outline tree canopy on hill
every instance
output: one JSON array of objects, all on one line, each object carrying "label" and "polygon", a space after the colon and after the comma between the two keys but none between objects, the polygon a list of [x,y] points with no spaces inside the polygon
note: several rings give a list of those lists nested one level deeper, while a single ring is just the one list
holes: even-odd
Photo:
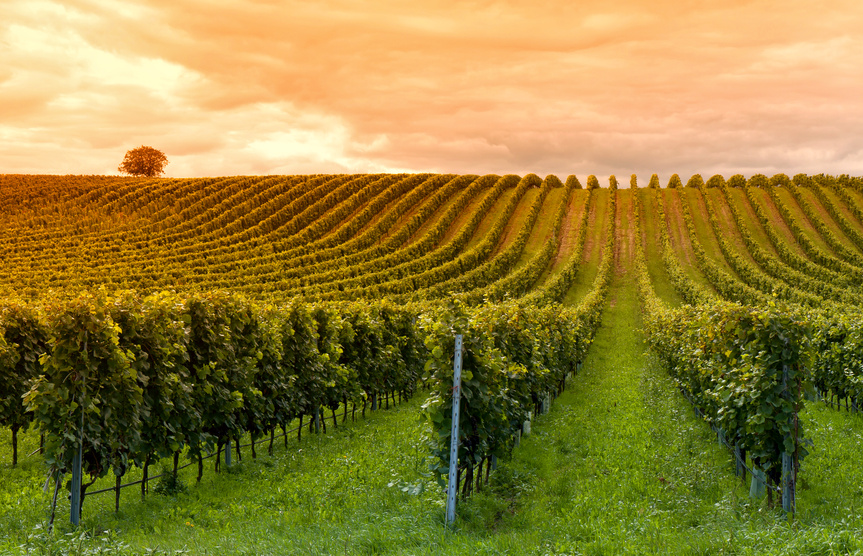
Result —
[{"label": "tree canopy on hill", "polygon": [[128,150],[122,163],[118,168],[118,171],[134,176],[155,177],[164,173],[164,168],[169,162],[164,153],[152,147],[146,146]]}]

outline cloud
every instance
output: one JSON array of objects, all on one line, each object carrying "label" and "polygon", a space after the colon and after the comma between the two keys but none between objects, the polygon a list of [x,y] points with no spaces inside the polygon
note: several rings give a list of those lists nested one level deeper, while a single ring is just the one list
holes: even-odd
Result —
[{"label": "cloud", "polygon": [[863,9],[858,2],[709,1],[683,4],[676,1],[513,2],[494,0],[462,2],[431,0],[409,3],[393,0],[254,1],[150,0],[130,4],[116,0],[13,0],[0,6],[0,46],[0,148],[5,172],[112,173],[126,149],[148,143],[168,153],[170,175],[368,171],[517,172],[640,175],[757,171],[863,173],[859,68],[863,66],[863,39],[854,26]]}]

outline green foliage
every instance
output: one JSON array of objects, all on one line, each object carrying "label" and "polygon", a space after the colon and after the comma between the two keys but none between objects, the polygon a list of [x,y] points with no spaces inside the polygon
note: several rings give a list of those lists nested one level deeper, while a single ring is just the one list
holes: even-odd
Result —
[{"label": "green foliage", "polygon": [[652,189],[658,189],[660,188],[660,184],[658,174],[654,173],[655,174],[652,174],[649,182],[648,187]]},{"label": "green foliage", "polygon": [[154,490],[155,493],[164,496],[175,496],[187,492],[188,488],[182,478],[174,474],[172,469],[167,466],[162,466],[160,476],[157,480]]},{"label": "green foliage", "polygon": [[670,188],[678,188],[682,187],[682,183],[680,178],[679,175],[675,173],[670,178],[667,187]]},{"label": "green foliage", "polygon": [[533,173],[529,173],[522,177],[519,183],[519,185],[523,184],[530,187],[538,188],[542,186],[543,180],[537,175]]},{"label": "green foliage", "polygon": [[718,174],[715,174],[708,179],[706,183],[706,188],[720,188],[726,185],[726,183],[722,175]]},{"label": "green foliage", "polygon": [[104,299],[89,294],[67,302],[55,302],[45,308],[47,327],[49,331],[48,350],[40,359],[41,372],[24,399],[41,431],[45,433],[45,458],[48,464],[62,472],[70,471],[74,454],[83,443],[83,473],[94,478],[103,476],[119,461],[123,462],[130,449],[140,443],[142,390],[138,384],[136,370],[130,365],[135,355],[120,348],[120,328],[111,317]]},{"label": "green foliage", "polygon": [[587,189],[596,189],[600,187],[599,181],[598,180],[595,175],[589,175],[587,181]]},{"label": "green foliage", "polygon": [[585,323],[577,312],[557,306],[530,308],[512,304],[487,305],[471,312],[458,302],[452,302],[433,318],[424,320],[425,343],[430,356],[426,364],[424,381],[436,385],[423,407],[423,415],[433,430],[431,441],[434,460],[430,467],[441,485],[448,469],[452,421],[453,341],[456,334],[463,334],[459,458],[460,466],[475,466],[491,456],[505,457],[511,449],[516,432],[520,430],[530,411],[535,411],[544,398],[560,389],[567,375],[584,356],[592,334],[587,333]]},{"label": "green foliage", "polygon": [[565,182],[566,187],[571,187],[575,189],[581,189],[583,188],[581,184],[576,175],[572,174],[567,177],[566,184]]},{"label": "green foliage", "polygon": [[636,189],[638,187],[637,182],[637,176],[636,174],[632,174],[630,180],[630,186],[632,189]]},{"label": "green foliage", "polygon": [[771,187],[777,187],[781,186],[786,187],[792,185],[792,181],[786,174],[782,173],[778,173],[769,178],[769,183]]},{"label": "green foliage", "polygon": [[561,188],[565,186],[557,176],[553,174],[548,174],[542,183],[549,183],[551,187],[556,188]]},{"label": "green foliage", "polygon": [[21,399],[29,390],[33,381],[37,378],[41,371],[39,357],[46,349],[48,335],[43,316],[37,311],[23,303],[9,300],[0,305],[0,425],[13,431],[26,430],[34,415],[27,411]]},{"label": "green foliage", "polygon": [[699,174],[695,174],[691,176],[687,182],[686,187],[701,188],[704,184],[703,177]]},{"label": "green foliage", "polygon": [[609,188],[610,190],[614,190],[618,189],[618,182],[615,176],[612,173],[609,178]]},{"label": "green foliage", "polygon": [[735,174],[729,178],[727,182],[728,187],[745,187],[747,183],[746,179],[743,175],[739,174]]},{"label": "green foliage", "polygon": [[757,173],[750,177],[747,183],[748,186],[753,187],[764,188],[769,187],[770,184],[768,178],[763,174]]},{"label": "green foliage", "polygon": [[762,308],[749,308],[731,305],[722,305],[706,308],[685,308],[646,314],[646,327],[650,344],[678,383],[690,395],[709,421],[725,431],[727,437],[748,451],[763,469],[775,471],[780,468],[782,453],[794,454],[801,460],[807,453],[796,416],[803,406],[802,389],[811,355],[809,344],[812,332],[807,324],[797,320],[787,311],[772,305]]}]

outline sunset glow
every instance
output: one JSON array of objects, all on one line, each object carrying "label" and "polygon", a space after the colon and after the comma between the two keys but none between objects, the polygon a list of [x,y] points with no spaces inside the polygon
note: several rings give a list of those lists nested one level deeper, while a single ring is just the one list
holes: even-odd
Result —
[{"label": "sunset glow", "polygon": [[863,174],[863,4],[856,1],[607,1],[569,2],[324,0],[319,2],[154,0],[131,3],[112,0],[5,0],[0,9],[0,173],[114,174],[126,150],[144,144],[163,150],[168,156],[167,176],[405,171],[639,175],[644,184],[652,171],[667,175],[797,172]]}]

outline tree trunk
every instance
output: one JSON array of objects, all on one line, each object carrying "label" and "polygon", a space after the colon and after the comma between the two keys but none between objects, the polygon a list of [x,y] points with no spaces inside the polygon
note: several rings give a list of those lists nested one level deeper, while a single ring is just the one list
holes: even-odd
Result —
[{"label": "tree trunk", "polygon": [[237,461],[239,464],[242,460],[241,451],[241,444],[240,440],[239,435],[235,441],[236,450],[237,454]]},{"label": "tree trunk", "polygon": [[214,473],[220,473],[220,464],[222,445],[222,441],[217,441],[217,452],[215,457],[214,468]]},{"label": "tree trunk", "polygon": [[459,487],[461,483],[462,472],[462,468],[461,467],[457,467],[457,472],[455,490],[457,501],[459,498]]},{"label": "tree trunk", "polygon": [[151,457],[151,454],[148,454],[145,458],[142,474],[141,491],[141,495],[143,501],[146,495],[147,490],[148,476],[148,470]]},{"label": "tree trunk", "polygon": [[275,432],[275,428],[272,428],[270,432],[270,440],[268,448],[268,454],[271,455],[273,454],[273,447]]},{"label": "tree trunk", "polygon": [[173,457],[173,477],[176,482],[176,480],[178,472],[178,465],[179,463],[180,451],[178,450],[174,452]]},{"label": "tree trunk", "polygon": [[348,411],[348,403],[347,396],[344,396],[343,401],[344,409],[344,413],[342,422],[345,423],[347,419]]},{"label": "tree trunk", "polygon": [[18,452],[17,433],[19,427],[16,426],[11,429],[12,441],[12,448],[13,452],[12,459],[12,465],[14,468],[17,464],[18,456]]},{"label": "tree trunk", "polygon": [[97,479],[94,479],[88,483],[81,485],[81,494],[79,504],[79,516],[83,515],[83,505],[85,498],[86,494],[86,490],[95,483]]},{"label": "tree trunk", "polygon": [[48,526],[48,532],[50,533],[53,528],[53,523],[55,518],[57,498],[61,481],[61,476],[58,470],[56,473],[54,494],[52,499],[51,510]]},{"label": "tree trunk", "polygon": [[463,498],[466,499],[470,496],[470,491],[473,481],[473,465],[468,465],[466,469],[464,486],[463,487]]},{"label": "tree trunk", "polygon": [[251,450],[252,458],[256,460],[256,446],[255,448],[256,436],[253,434],[251,434]]},{"label": "tree trunk", "polygon": [[196,481],[196,483],[200,483],[203,473],[203,458],[201,453],[199,451],[198,456],[198,473]]},{"label": "tree trunk", "polygon": [[121,488],[120,490],[122,479],[122,475],[116,475],[115,480],[115,513],[119,513],[120,501],[120,496]]}]

